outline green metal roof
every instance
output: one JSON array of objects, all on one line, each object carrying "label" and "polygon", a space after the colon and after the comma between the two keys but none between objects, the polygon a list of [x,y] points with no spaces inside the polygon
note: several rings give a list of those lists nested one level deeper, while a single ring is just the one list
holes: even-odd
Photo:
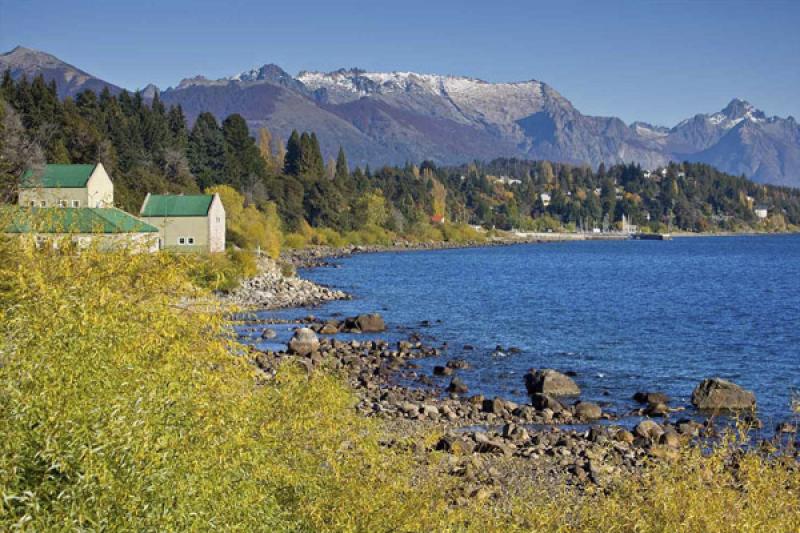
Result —
[{"label": "green metal roof", "polygon": [[40,171],[29,169],[24,172],[21,178],[20,187],[25,188],[81,188],[85,187],[96,165],[92,164],[48,164]]},{"label": "green metal roof", "polygon": [[146,201],[139,216],[148,217],[202,217],[207,215],[214,195],[156,195],[150,194]]},{"label": "green metal roof", "polygon": [[117,208],[34,208],[16,207],[3,210],[0,214],[0,219],[5,225],[5,233],[102,233],[106,234],[129,233],[149,233],[158,232],[157,228]]}]

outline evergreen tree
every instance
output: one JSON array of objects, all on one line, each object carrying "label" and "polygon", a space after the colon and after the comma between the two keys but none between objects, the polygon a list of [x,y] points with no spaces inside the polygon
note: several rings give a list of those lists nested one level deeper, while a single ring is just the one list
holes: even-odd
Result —
[{"label": "evergreen tree", "polygon": [[221,130],[214,116],[206,112],[199,115],[190,133],[187,152],[191,172],[196,176],[199,187],[204,188],[225,182],[222,172],[225,152],[225,140]]},{"label": "evergreen tree", "polygon": [[294,176],[299,176],[300,174],[302,153],[301,140],[297,130],[293,130],[287,142],[284,167],[284,173]]},{"label": "evergreen tree", "polygon": [[310,174],[314,177],[323,177],[325,173],[325,165],[318,139],[315,132],[310,133],[310,147],[311,151],[310,158],[311,163]]},{"label": "evergreen tree", "polygon": [[250,136],[246,121],[240,114],[234,114],[227,117],[223,122],[222,130],[225,143],[225,169],[226,179],[235,186],[248,191],[254,184],[258,178],[263,177],[265,170],[265,165],[254,139]]},{"label": "evergreen tree", "polygon": [[340,146],[339,149],[336,162],[335,175],[335,180],[342,182],[346,180],[350,177],[346,156],[344,150],[342,146]]}]

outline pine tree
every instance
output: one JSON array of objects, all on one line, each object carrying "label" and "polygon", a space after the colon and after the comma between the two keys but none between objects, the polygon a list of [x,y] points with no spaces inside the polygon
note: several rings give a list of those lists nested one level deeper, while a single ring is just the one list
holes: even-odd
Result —
[{"label": "pine tree", "polygon": [[234,114],[227,117],[223,122],[222,130],[225,141],[225,174],[230,183],[243,189],[250,189],[259,177],[265,175],[265,165],[253,138],[250,136],[247,124],[244,118],[238,114]]},{"label": "pine tree", "polygon": [[349,178],[349,172],[348,165],[346,157],[344,150],[340,145],[336,161],[335,176],[336,181],[343,181]]},{"label": "pine tree", "polygon": [[323,177],[325,173],[325,165],[318,139],[315,132],[311,132],[310,139],[311,156],[310,154],[311,167],[310,172],[313,177]]},{"label": "pine tree", "polygon": [[201,188],[225,182],[222,172],[224,159],[225,141],[221,130],[214,116],[210,113],[204,112],[199,115],[190,133],[187,152],[191,172],[195,175]]},{"label": "pine tree", "polygon": [[313,171],[314,163],[313,148],[311,138],[307,132],[303,132],[300,136],[300,156],[299,175],[305,177],[312,175]]},{"label": "pine tree", "polygon": [[300,174],[302,153],[301,140],[300,136],[297,130],[293,130],[287,142],[287,146],[286,150],[284,168],[284,173],[294,176],[299,176]]}]

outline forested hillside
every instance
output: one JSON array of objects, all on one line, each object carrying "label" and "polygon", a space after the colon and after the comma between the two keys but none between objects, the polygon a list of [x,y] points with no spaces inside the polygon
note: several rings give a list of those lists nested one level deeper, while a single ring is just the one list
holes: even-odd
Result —
[{"label": "forested hillside", "polygon": [[[800,223],[800,190],[756,184],[741,177],[726,175],[705,164],[673,163],[652,174],[635,165],[616,165],[608,168],[508,159],[471,163],[456,167],[438,167],[430,162],[378,168],[349,168],[346,154],[340,149],[337,160],[324,161],[314,132],[293,132],[288,140],[275,138],[263,127],[254,140],[243,117],[234,113],[219,123],[211,113],[201,113],[190,129],[180,106],[166,108],[157,95],[149,102],[140,94],[83,91],[74,98],[59,99],[55,85],[41,78],[13,80],[7,71],[0,85],[0,176],[3,201],[14,201],[16,183],[23,169],[45,163],[104,163],[115,182],[117,204],[135,214],[147,192],[195,192],[211,188],[222,193],[229,214],[231,241],[241,246],[276,246],[275,240],[294,246],[310,243],[385,242],[397,236],[421,239],[453,239],[476,235],[466,224],[509,230],[587,230],[619,226],[623,218],[647,230],[783,230]],[[758,219],[755,207],[767,208],[767,219]]]}]

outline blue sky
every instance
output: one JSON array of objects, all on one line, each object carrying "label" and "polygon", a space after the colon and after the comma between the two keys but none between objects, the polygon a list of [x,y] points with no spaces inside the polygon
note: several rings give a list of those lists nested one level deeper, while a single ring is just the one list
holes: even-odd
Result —
[{"label": "blue sky", "polygon": [[163,88],[200,73],[216,79],[266,63],[277,63],[294,75],[301,70],[329,70],[355,66],[371,70],[402,70],[467,75],[492,81],[541,80],[553,86],[586,114],[619,116],[628,122],[642,120],[669,126],[696,113],[720,110],[732,97],[745,98],[769,114],[800,116],[800,1],[743,2],[551,1],[499,0],[475,2],[466,0],[324,1],[188,0],[88,1],[0,0],[0,50],[6,51],[19,44],[49,52],[97,76],[132,90],[152,82]]}]

